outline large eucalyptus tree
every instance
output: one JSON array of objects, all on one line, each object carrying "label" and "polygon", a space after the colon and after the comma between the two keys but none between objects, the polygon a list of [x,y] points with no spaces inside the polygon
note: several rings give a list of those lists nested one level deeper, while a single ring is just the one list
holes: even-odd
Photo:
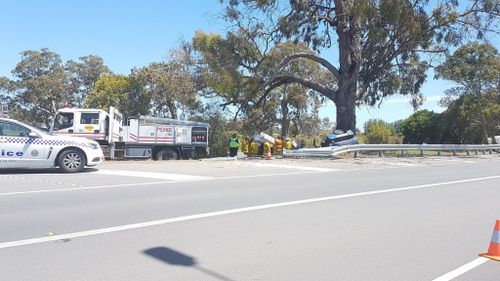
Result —
[{"label": "large eucalyptus tree", "polygon": [[[356,119],[355,109],[357,105],[366,104],[371,106],[381,103],[385,97],[398,93],[411,96],[414,107],[422,103],[423,99],[420,89],[426,78],[426,74],[430,65],[429,55],[448,51],[449,46],[457,46],[470,36],[482,37],[488,32],[496,30],[493,25],[500,15],[500,0],[480,0],[468,1],[446,0],[439,1],[419,0],[233,0],[222,1],[226,3],[226,17],[241,34],[245,34],[265,50],[267,46],[286,40],[293,40],[306,43],[315,50],[322,51],[333,49],[337,58],[328,60],[325,56],[308,53],[295,53],[288,56],[275,68],[273,73],[263,84],[262,94],[267,95],[274,89],[283,85],[296,83],[312,89],[333,101],[336,106],[336,128],[355,131]],[[324,84],[307,77],[281,72],[287,65],[296,60],[312,61],[322,66],[332,74],[334,81]]]}]

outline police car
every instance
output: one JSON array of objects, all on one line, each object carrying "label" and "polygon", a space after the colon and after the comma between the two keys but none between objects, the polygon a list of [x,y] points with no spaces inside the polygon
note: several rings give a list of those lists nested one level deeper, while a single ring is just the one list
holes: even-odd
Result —
[{"label": "police car", "polygon": [[0,168],[42,168],[59,167],[62,171],[70,173],[82,171],[85,166],[93,166],[103,162],[104,158],[102,149],[96,141],[82,138],[72,137],[54,136],[35,128],[15,120],[7,118],[0,118]]}]

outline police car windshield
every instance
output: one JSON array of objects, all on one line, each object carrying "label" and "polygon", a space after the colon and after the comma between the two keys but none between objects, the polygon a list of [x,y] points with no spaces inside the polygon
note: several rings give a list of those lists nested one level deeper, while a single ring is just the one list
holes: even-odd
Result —
[{"label": "police car windshield", "polygon": [[39,128],[34,127],[27,124],[23,124],[25,123],[21,124],[25,127],[26,127],[31,130],[31,131],[41,135],[48,135],[48,133]]}]

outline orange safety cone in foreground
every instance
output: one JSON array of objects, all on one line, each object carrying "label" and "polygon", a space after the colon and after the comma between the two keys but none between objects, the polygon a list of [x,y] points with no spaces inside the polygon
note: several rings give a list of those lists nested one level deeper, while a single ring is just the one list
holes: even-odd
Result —
[{"label": "orange safety cone in foreground", "polygon": [[485,257],[496,261],[500,261],[500,220],[496,220],[496,222],[492,237],[490,243],[488,250],[488,252],[486,253],[479,254],[479,256]]}]

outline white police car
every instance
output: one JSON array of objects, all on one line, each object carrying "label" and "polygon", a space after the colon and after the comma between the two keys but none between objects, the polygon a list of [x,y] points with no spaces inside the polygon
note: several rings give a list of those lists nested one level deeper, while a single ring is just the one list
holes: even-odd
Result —
[{"label": "white police car", "polygon": [[74,137],[70,137],[54,136],[15,120],[6,118],[0,118],[0,168],[40,168],[59,167],[65,172],[79,172],[83,170],[85,166],[93,166],[103,162],[104,158],[102,149],[96,141]]}]

